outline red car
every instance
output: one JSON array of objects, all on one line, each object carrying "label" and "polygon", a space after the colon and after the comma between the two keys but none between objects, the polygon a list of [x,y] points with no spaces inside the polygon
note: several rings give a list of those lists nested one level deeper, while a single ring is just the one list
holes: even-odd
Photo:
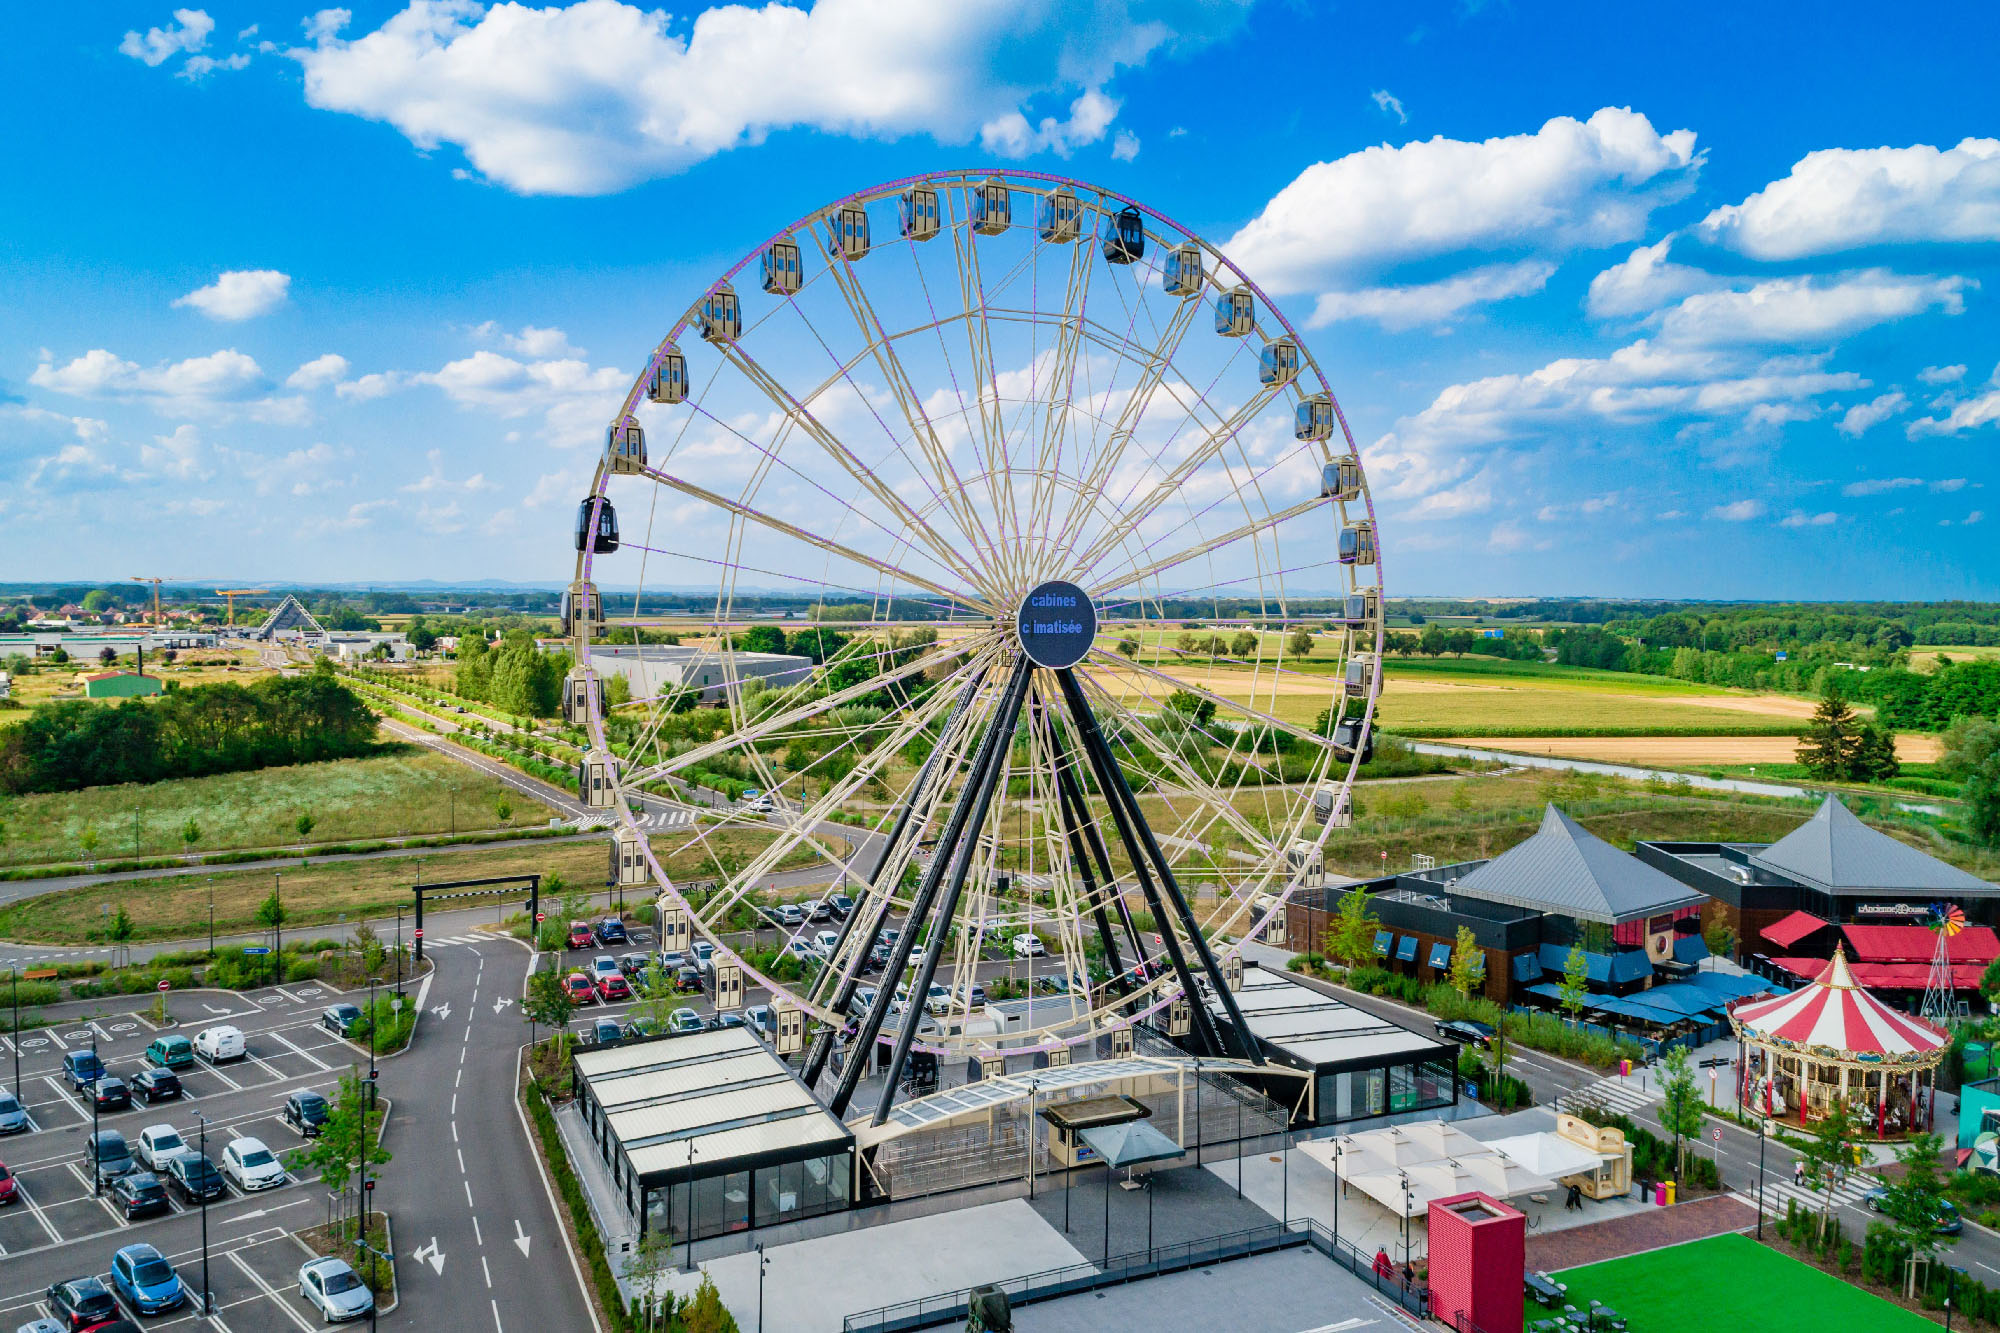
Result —
[{"label": "red car", "polygon": [[576,1005],[592,1004],[597,996],[591,980],[581,972],[570,974],[563,983],[572,1003]]},{"label": "red car", "polygon": [[18,1182],[4,1164],[0,1164],[0,1204],[7,1204],[15,1201],[18,1196]]},{"label": "red car", "polygon": [[596,941],[593,929],[585,922],[574,921],[569,925],[568,940],[568,948],[574,950],[590,949],[595,947]]},{"label": "red car", "polygon": [[606,1004],[632,999],[632,992],[629,982],[621,972],[603,974],[596,986],[598,997]]}]

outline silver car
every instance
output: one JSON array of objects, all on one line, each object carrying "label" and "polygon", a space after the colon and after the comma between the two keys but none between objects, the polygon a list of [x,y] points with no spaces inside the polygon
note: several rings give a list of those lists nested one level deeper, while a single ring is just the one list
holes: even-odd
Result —
[{"label": "silver car", "polygon": [[28,1116],[16,1098],[11,1093],[0,1093],[0,1135],[9,1135],[27,1131],[30,1127]]},{"label": "silver car", "polygon": [[346,1261],[331,1256],[310,1260],[297,1271],[300,1296],[315,1306],[328,1322],[338,1322],[365,1317],[374,1306],[374,1295]]}]

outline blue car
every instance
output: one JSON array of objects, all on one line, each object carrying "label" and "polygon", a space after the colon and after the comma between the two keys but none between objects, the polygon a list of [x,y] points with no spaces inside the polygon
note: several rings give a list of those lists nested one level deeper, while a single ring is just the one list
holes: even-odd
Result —
[{"label": "blue car", "polygon": [[80,1050],[66,1053],[63,1058],[64,1077],[74,1092],[82,1093],[104,1075],[104,1067],[95,1052],[90,1050]]},{"label": "blue car", "polygon": [[113,1285],[129,1306],[142,1315],[159,1314],[176,1308],[187,1300],[186,1289],[172,1267],[156,1248],[150,1244],[140,1243],[121,1248],[114,1256],[110,1272]]},{"label": "blue car", "polygon": [[10,1135],[16,1133],[26,1132],[30,1126],[28,1116],[17,1099],[11,1093],[0,1093],[0,1135]]}]

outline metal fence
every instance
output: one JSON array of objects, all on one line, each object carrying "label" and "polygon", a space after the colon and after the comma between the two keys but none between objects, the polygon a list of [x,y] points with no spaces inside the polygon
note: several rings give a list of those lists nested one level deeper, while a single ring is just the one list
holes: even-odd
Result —
[{"label": "metal fence", "polygon": [[[1338,1263],[1419,1319],[1430,1314],[1428,1288],[1404,1285],[1397,1276],[1377,1273],[1368,1258],[1313,1219],[1300,1219],[1119,1255],[1100,1265],[1078,1264],[989,1283],[1003,1291],[1014,1308],[1152,1277],[1282,1250],[1309,1247]],[[958,1289],[850,1315],[843,1320],[843,1333],[899,1333],[965,1321],[969,1313],[970,1289]]]}]

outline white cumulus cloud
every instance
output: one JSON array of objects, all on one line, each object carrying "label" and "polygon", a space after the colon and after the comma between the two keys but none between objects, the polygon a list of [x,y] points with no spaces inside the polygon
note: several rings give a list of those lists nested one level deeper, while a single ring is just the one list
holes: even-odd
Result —
[{"label": "white cumulus cloud", "polygon": [[1939,385],[1957,382],[1964,377],[1968,368],[1964,363],[1945,366],[1930,366],[1922,368],[1918,373],[1918,379],[1928,385]]},{"label": "white cumulus cloud", "polygon": [[1910,423],[1906,430],[1907,437],[1912,440],[1938,435],[1955,435],[2000,422],[2000,389],[1979,396],[1954,406],[1948,415],[1920,418]]},{"label": "white cumulus cloud", "polygon": [[1832,525],[1838,521],[1839,515],[1831,511],[1809,514],[1795,509],[1780,521],[1780,526],[1788,528],[1800,528]]},{"label": "white cumulus cloud", "polygon": [[1893,478],[1871,479],[1846,484],[1841,489],[1841,495],[1849,497],[1862,497],[1916,487],[1924,485],[1922,479],[1911,477],[1891,477]]},{"label": "white cumulus cloud", "polygon": [[345,377],[350,365],[344,357],[334,353],[326,353],[299,366],[285,381],[287,387],[307,391],[337,383]]},{"label": "white cumulus cloud", "polygon": [[291,279],[289,275],[275,270],[224,271],[214,282],[173,301],[175,307],[190,306],[213,319],[232,322],[246,320],[268,313],[286,300]]},{"label": "white cumulus cloud", "polygon": [[214,28],[214,20],[202,10],[179,9],[173,12],[174,21],[163,28],[150,28],[143,35],[136,31],[128,31],[120,43],[119,51],[154,68],[181,52],[193,53],[203,48]]},{"label": "white cumulus cloud", "polygon": [[1875,426],[1906,410],[1909,404],[1905,395],[1900,391],[1893,391],[1879,396],[1872,400],[1849,408],[1837,425],[1837,429],[1843,434],[1857,438]]},{"label": "white cumulus cloud", "polygon": [[1948,151],[1922,144],[1904,148],[1828,149],[1812,152],[1795,164],[1790,174],[1735,204],[1715,209],[1697,227],[1703,237],[1759,260],[1788,260],[1893,242],[1964,242],[2000,240],[2000,140],[1967,138]]},{"label": "white cumulus cloud", "polygon": [[1739,522],[1750,521],[1763,516],[1767,511],[1764,502],[1754,499],[1744,499],[1730,503],[1714,506],[1707,511],[1709,517],[1730,522]]},{"label": "white cumulus cloud", "polygon": [[1066,158],[1076,148],[1098,142],[1104,137],[1116,115],[1118,104],[1096,89],[1085,91],[1072,103],[1067,121],[1046,116],[1033,127],[1019,110],[1010,111],[981,127],[980,137],[982,148],[1004,157],[1022,158],[1046,151]]},{"label": "white cumulus cloud", "polygon": [[1623,261],[1604,270],[1592,279],[1586,299],[1586,309],[1593,318],[1616,318],[1650,313],[1690,294],[1726,286],[1727,280],[1703,270],[1666,261],[1672,238],[1637,248]]},{"label": "white cumulus cloud", "polygon": [[1390,332],[1449,320],[1470,307],[1542,291],[1557,266],[1552,262],[1534,259],[1480,267],[1447,279],[1424,284],[1326,292],[1319,297],[1309,322],[1315,328],[1346,319],[1371,319]]},{"label": "white cumulus cloud", "polygon": [[1742,290],[1702,292],[1687,297],[1660,318],[1662,341],[1694,346],[1738,344],[1788,344],[1827,345],[1859,330],[1933,310],[1956,316],[1964,311],[1964,291],[1975,284],[1962,277],[1904,277],[1878,269],[1831,278],[1811,276],[1771,279]]}]

